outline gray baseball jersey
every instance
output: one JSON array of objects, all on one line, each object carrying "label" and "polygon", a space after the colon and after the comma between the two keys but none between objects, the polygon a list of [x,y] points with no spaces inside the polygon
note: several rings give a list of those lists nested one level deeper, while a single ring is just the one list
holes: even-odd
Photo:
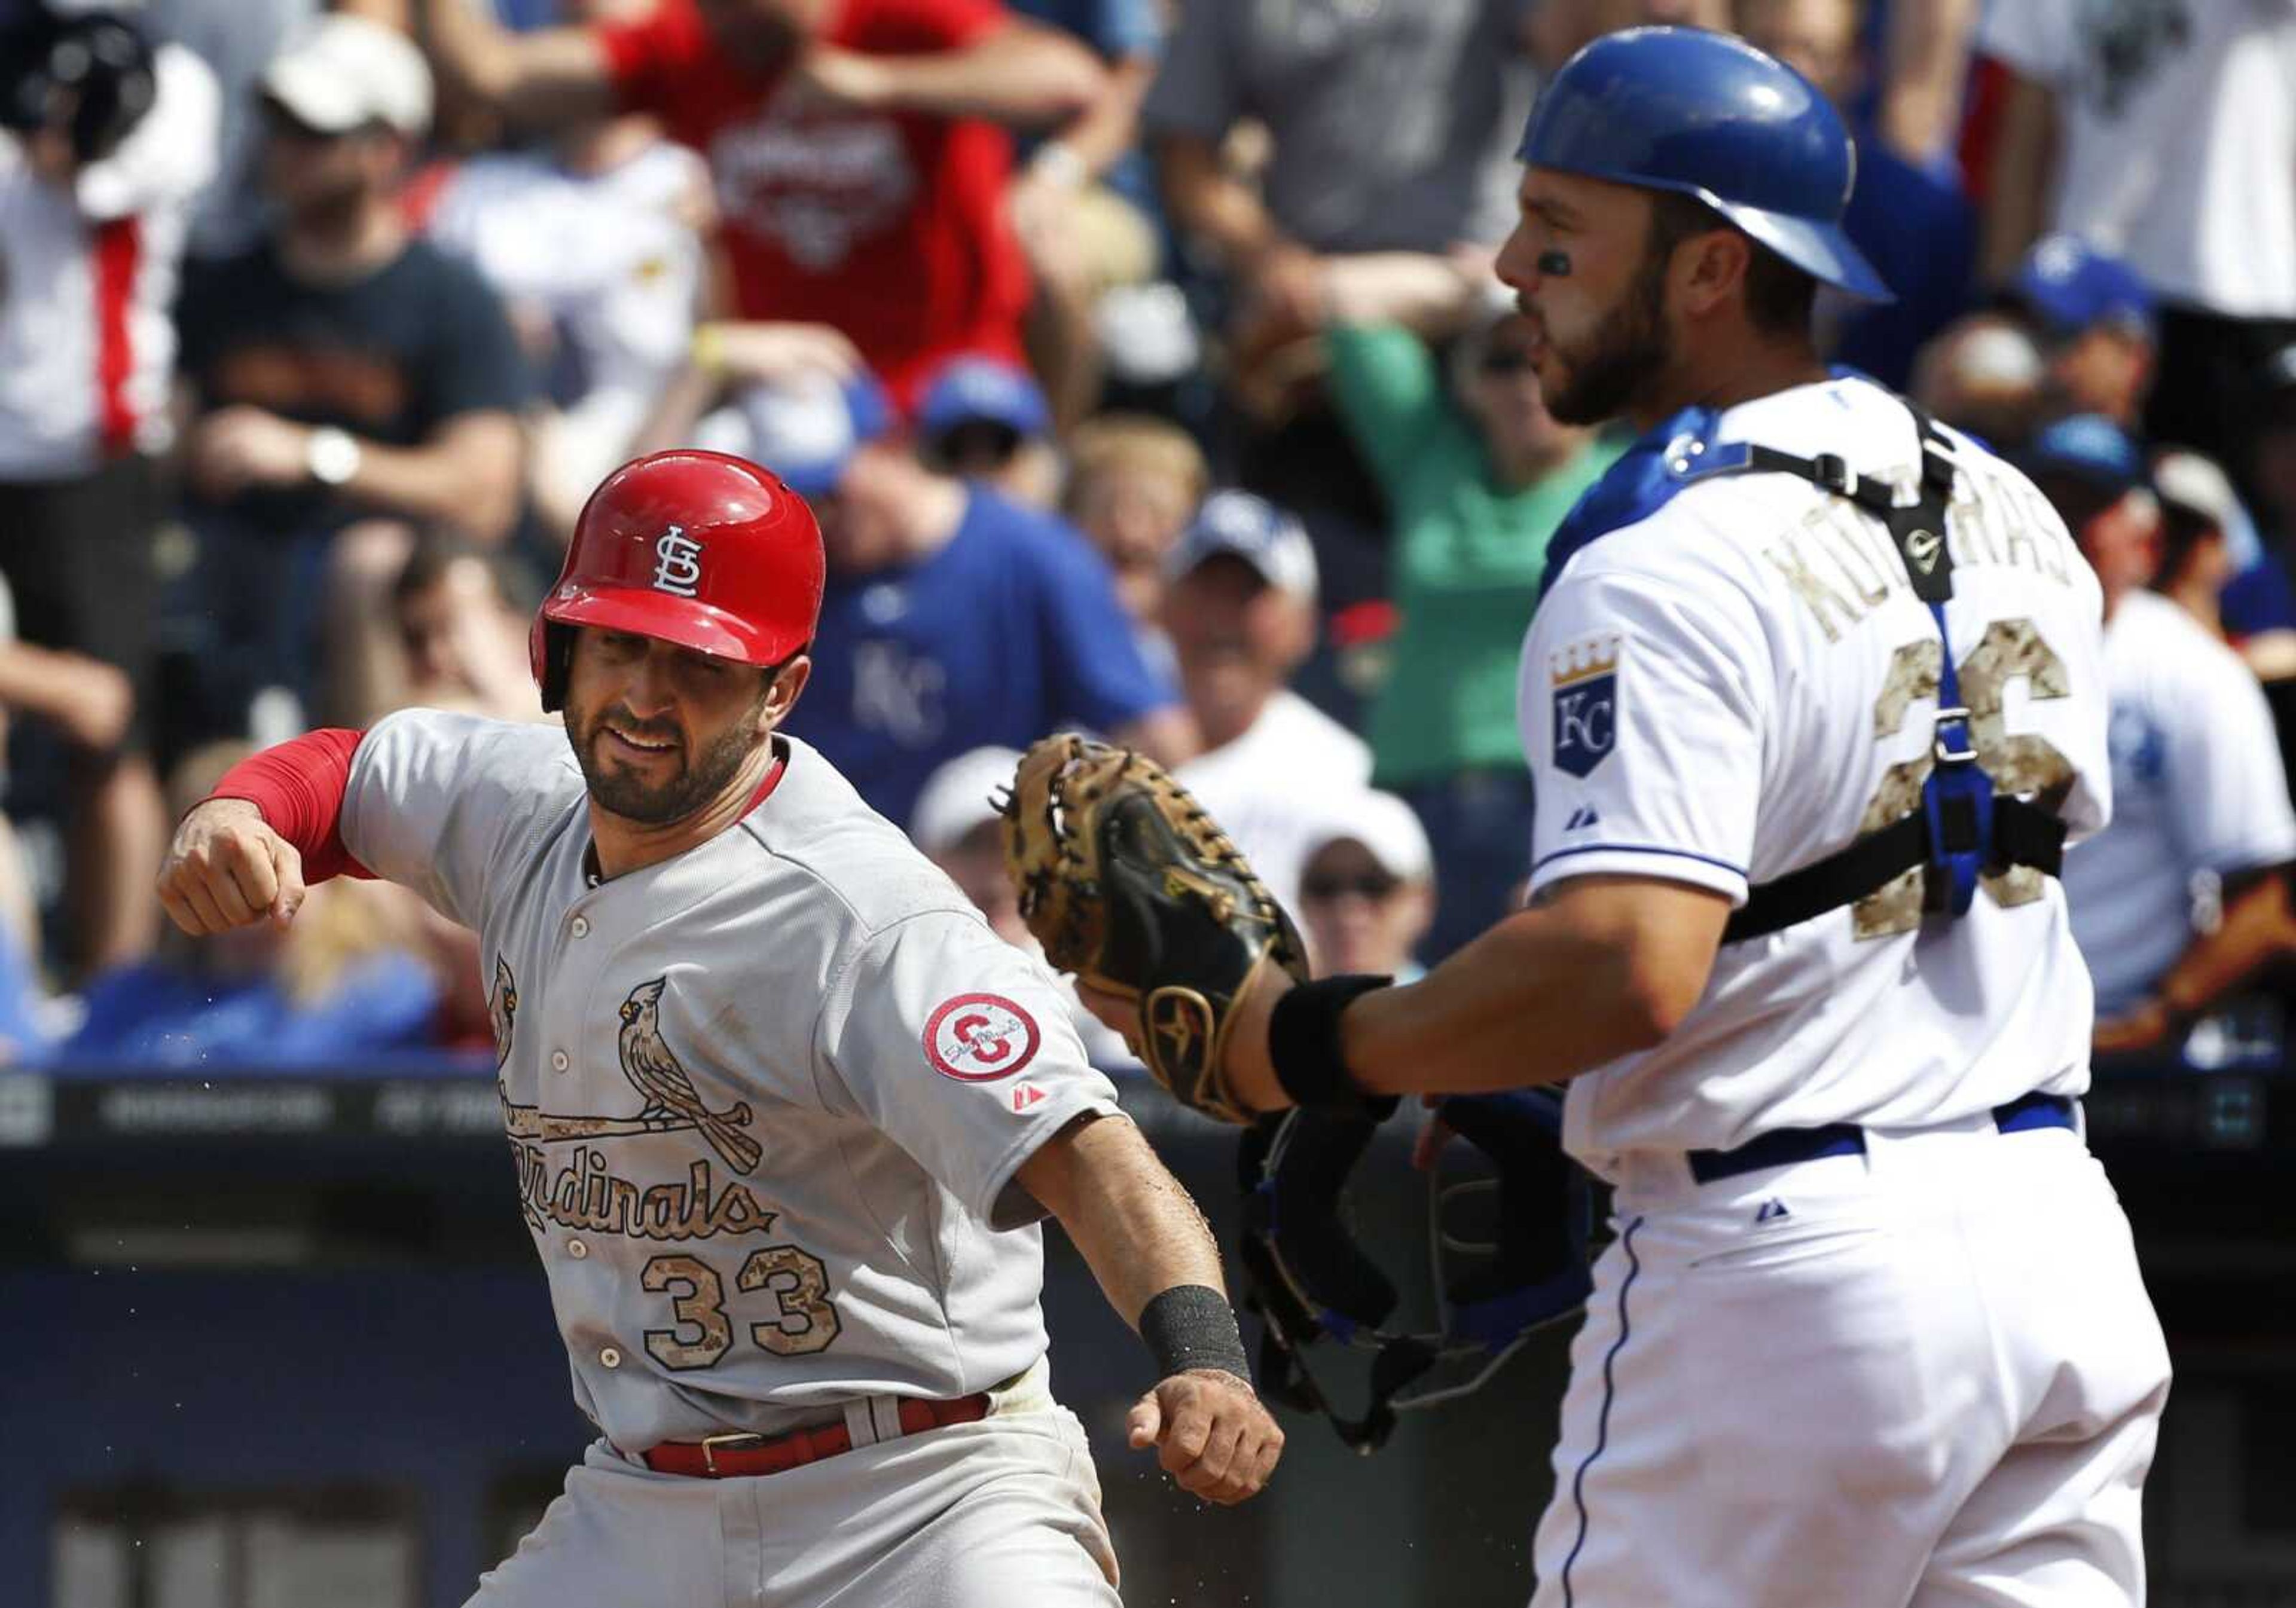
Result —
[{"label": "gray baseball jersey", "polygon": [[413,710],[380,722],[357,747],[340,818],[343,842],[359,861],[479,933],[491,984],[500,1092],[523,1209],[547,1276],[580,1407],[625,1450],[734,1429],[776,1433],[859,1394],[967,1395],[1021,1372],[1042,1355],[1040,1210],[1012,1181],[1025,1157],[1080,1112],[1115,1113],[1113,1088],[1087,1064],[1049,972],[993,935],[962,894],[808,746],[782,739],[784,763],[769,796],[734,827],[674,858],[594,886],[586,870],[591,837],[585,786],[562,730]]}]

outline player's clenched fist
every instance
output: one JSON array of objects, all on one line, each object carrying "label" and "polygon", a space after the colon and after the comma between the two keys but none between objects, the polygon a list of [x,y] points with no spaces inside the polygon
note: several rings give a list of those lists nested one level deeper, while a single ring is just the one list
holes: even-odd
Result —
[{"label": "player's clenched fist", "polygon": [[254,804],[235,798],[205,802],[184,817],[157,880],[158,895],[169,916],[184,932],[195,935],[217,934],[268,918],[283,925],[291,918],[306,896],[300,854],[265,822]]},{"label": "player's clenched fist", "polygon": [[1129,1443],[1136,1449],[1159,1446],[1160,1464],[1185,1490],[1211,1501],[1230,1505],[1248,1499],[1264,1487],[1280,1456],[1285,1436],[1248,1383],[1221,1369],[1193,1369],[1165,1378],[1132,1407],[1128,1416]]}]

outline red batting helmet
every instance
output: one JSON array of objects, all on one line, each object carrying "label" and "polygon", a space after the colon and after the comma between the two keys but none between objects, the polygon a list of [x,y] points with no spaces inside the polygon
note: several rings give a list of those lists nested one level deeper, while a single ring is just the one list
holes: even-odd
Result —
[{"label": "red batting helmet", "polygon": [[582,509],[559,580],[539,611],[530,632],[531,663],[545,710],[555,711],[563,702],[572,639],[570,626],[589,625],[644,635],[757,666],[777,665],[808,644],[816,628],[824,589],[824,562],[820,531],[808,505],[771,473],[739,457],[693,449],[677,449],[637,459],[606,478]]}]

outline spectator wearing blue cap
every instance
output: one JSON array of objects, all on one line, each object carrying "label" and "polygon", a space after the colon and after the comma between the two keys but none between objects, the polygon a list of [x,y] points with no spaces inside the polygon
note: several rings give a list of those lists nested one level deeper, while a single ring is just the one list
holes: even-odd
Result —
[{"label": "spectator wearing blue cap", "polygon": [[929,375],[916,416],[917,449],[927,465],[941,473],[985,482],[1012,500],[1036,509],[1050,509],[1059,494],[1060,459],[1050,439],[1053,420],[1045,393],[1026,369],[992,357],[966,355],[949,360]]},{"label": "spectator wearing blue cap", "polygon": [[2229,464],[2240,461],[2255,420],[2258,366],[2275,347],[2296,339],[2296,113],[2288,65],[2296,60],[2296,7],[2276,0],[1998,0],[1984,8],[1976,45],[2005,78],[1994,152],[1986,175],[1986,268],[2003,277],[2035,238],[2049,231],[2076,234],[2123,258],[2161,299],[2158,373],[2146,413],[2150,434],[2198,448]]},{"label": "spectator wearing blue cap", "polygon": [[821,371],[750,388],[693,433],[696,444],[741,453],[771,469],[812,505],[822,528],[829,570],[807,697],[791,731],[822,750],[874,810],[906,827],[925,781],[945,762],[988,743],[1019,748],[1061,726],[1084,726],[1172,764],[1194,751],[1194,732],[1170,684],[1147,664],[1116,596],[1109,567],[1081,535],[1054,516],[1015,503],[985,483],[960,479],[927,466],[902,434],[884,389],[866,371]]},{"label": "spectator wearing blue cap", "polygon": [[[2290,929],[2284,869],[2296,856],[2296,826],[2269,709],[2256,680],[2241,658],[2177,604],[2146,589],[2162,559],[2161,505],[2137,445],[2107,419],[2082,414],[2046,428],[2017,461],[2062,516],[2099,579],[2104,605],[2104,664],[2112,697],[2112,820],[2068,856],[2062,876],[2073,931],[2097,986],[2097,1052],[2141,1051],[2168,1043],[2287,949]],[[2222,914],[2211,927],[2202,922],[2195,887],[2210,892]]]},{"label": "spectator wearing blue cap", "polygon": [[2070,235],[2058,233],[2038,242],[2021,262],[2004,297],[2009,306],[2022,314],[2046,359],[2045,409],[2053,415],[2097,415],[2130,432],[2139,432],[2154,373],[2156,316],[2155,300],[2143,281],[2127,264]]}]

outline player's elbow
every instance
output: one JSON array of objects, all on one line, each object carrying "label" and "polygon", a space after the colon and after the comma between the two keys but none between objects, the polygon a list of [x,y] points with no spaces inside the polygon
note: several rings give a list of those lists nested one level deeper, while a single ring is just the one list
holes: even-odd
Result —
[{"label": "player's elbow", "polygon": [[1096,56],[1069,36],[1046,29],[1027,29],[1030,51],[1028,80],[1034,92],[1031,121],[1054,127],[1086,113],[1109,92],[1110,77]]},{"label": "player's elbow", "polygon": [[1651,1049],[1675,1034],[1703,994],[1705,967],[1698,968],[1694,976],[1679,956],[1651,945],[1637,945],[1615,959],[1617,1009],[1614,1013],[1625,1054]]},{"label": "player's elbow", "polygon": [[1565,885],[1555,907],[1575,930],[1587,955],[1587,979],[1602,999],[1614,1055],[1651,1049],[1677,1031],[1704,995],[1729,906],[1726,899],[1702,888],[1632,878],[1590,878]]}]

